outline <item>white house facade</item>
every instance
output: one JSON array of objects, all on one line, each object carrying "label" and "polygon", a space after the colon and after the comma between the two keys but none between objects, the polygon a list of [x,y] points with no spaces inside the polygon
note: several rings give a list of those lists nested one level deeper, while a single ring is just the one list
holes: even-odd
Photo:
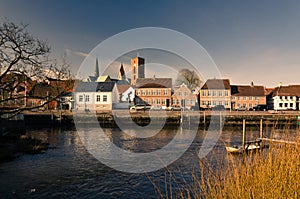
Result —
[{"label": "white house facade", "polygon": [[75,105],[75,110],[82,111],[111,111],[113,106],[113,104],[118,102],[118,91],[115,82],[81,82],[76,89],[74,93]]},{"label": "white house facade", "polygon": [[276,87],[269,97],[272,100],[269,100],[270,106],[273,109],[277,111],[284,110],[299,110],[299,105],[300,89],[300,85],[291,85],[287,86],[282,86]]}]

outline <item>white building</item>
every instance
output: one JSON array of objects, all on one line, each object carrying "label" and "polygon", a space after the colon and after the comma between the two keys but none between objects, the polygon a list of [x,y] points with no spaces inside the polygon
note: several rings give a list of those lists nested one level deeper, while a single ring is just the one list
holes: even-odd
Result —
[{"label": "white building", "polygon": [[74,108],[75,110],[84,111],[111,111],[114,103],[117,103],[118,101],[119,96],[117,87],[115,82],[81,82],[77,87],[75,91],[74,92],[74,101],[75,99]]},{"label": "white building", "polygon": [[129,103],[134,101],[135,93],[135,92],[134,88],[130,85],[117,85],[118,90],[120,97],[120,102],[127,102]]},{"label": "white building", "polygon": [[268,105],[271,109],[278,110],[299,110],[299,105],[300,89],[300,85],[290,85],[288,86],[282,86],[276,87],[272,93],[270,94],[268,102],[269,102],[269,105]]}]

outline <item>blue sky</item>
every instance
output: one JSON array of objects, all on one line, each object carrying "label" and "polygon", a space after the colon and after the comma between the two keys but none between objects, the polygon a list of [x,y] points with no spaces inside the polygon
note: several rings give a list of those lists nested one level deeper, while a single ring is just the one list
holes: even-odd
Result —
[{"label": "blue sky", "polygon": [[290,84],[300,84],[300,22],[300,1],[178,1],[68,1],[54,0],[50,1],[28,0],[1,0],[0,5],[0,22],[7,18],[16,23],[22,22],[28,23],[30,32],[42,39],[47,40],[52,48],[52,56],[59,59],[65,52],[75,72],[86,55],[103,40],[120,32],[134,28],[145,27],[160,27],[169,28],[184,33],[199,42],[207,51],[216,63],[224,78],[230,78],[232,84],[250,84],[251,80],[256,84],[265,85],[269,87],[276,86],[281,82],[285,85]]}]

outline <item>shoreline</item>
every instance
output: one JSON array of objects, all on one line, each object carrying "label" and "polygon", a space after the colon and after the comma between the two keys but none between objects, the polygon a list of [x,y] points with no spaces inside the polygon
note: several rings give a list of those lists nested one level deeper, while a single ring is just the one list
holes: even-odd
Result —
[{"label": "shoreline", "polygon": [[[163,118],[166,126],[178,125],[183,124],[183,125],[204,127],[209,125],[211,122],[224,124],[226,126],[238,126],[242,124],[243,119],[246,119],[247,126],[258,125],[262,119],[264,124],[269,124],[276,123],[276,125],[284,126],[288,125],[291,127],[295,127],[298,125],[297,120],[297,116],[300,116],[300,112],[294,111],[272,113],[265,111],[253,111],[249,112],[227,111],[221,113],[216,111],[212,112],[208,111],[183,111],[182,113],[179,111],[168,111],[164,113],[157,111],[135,112],[131,113],[127,110],[115,110],[111,112],[99,112],[96,114],[92,112],[72,112],[68,111],[26,112],[24,114],[24,120],[0,120],[0,127],[3,128],[16,128],[14,127],[22,128],[38,126],[75,126],[73,114],[76,114],[76,124],[90,124],[97,123],[104,127],[117,127],[120,121],[124,124],[130,124],[135,123],[142,126],[146,126],[150,123],[161,123]],[[95,122],[95,117],[97,118],[97,122]],[[212,117],[214,121],[210,121]]]}]

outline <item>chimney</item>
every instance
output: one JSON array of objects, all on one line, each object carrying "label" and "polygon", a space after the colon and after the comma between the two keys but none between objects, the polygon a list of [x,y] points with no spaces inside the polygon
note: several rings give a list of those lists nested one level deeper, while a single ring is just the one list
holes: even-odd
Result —
[{"label": "chimney", "polygon": [[251,85],[251,87],[254,87],[254,84],[252,80]]}]

